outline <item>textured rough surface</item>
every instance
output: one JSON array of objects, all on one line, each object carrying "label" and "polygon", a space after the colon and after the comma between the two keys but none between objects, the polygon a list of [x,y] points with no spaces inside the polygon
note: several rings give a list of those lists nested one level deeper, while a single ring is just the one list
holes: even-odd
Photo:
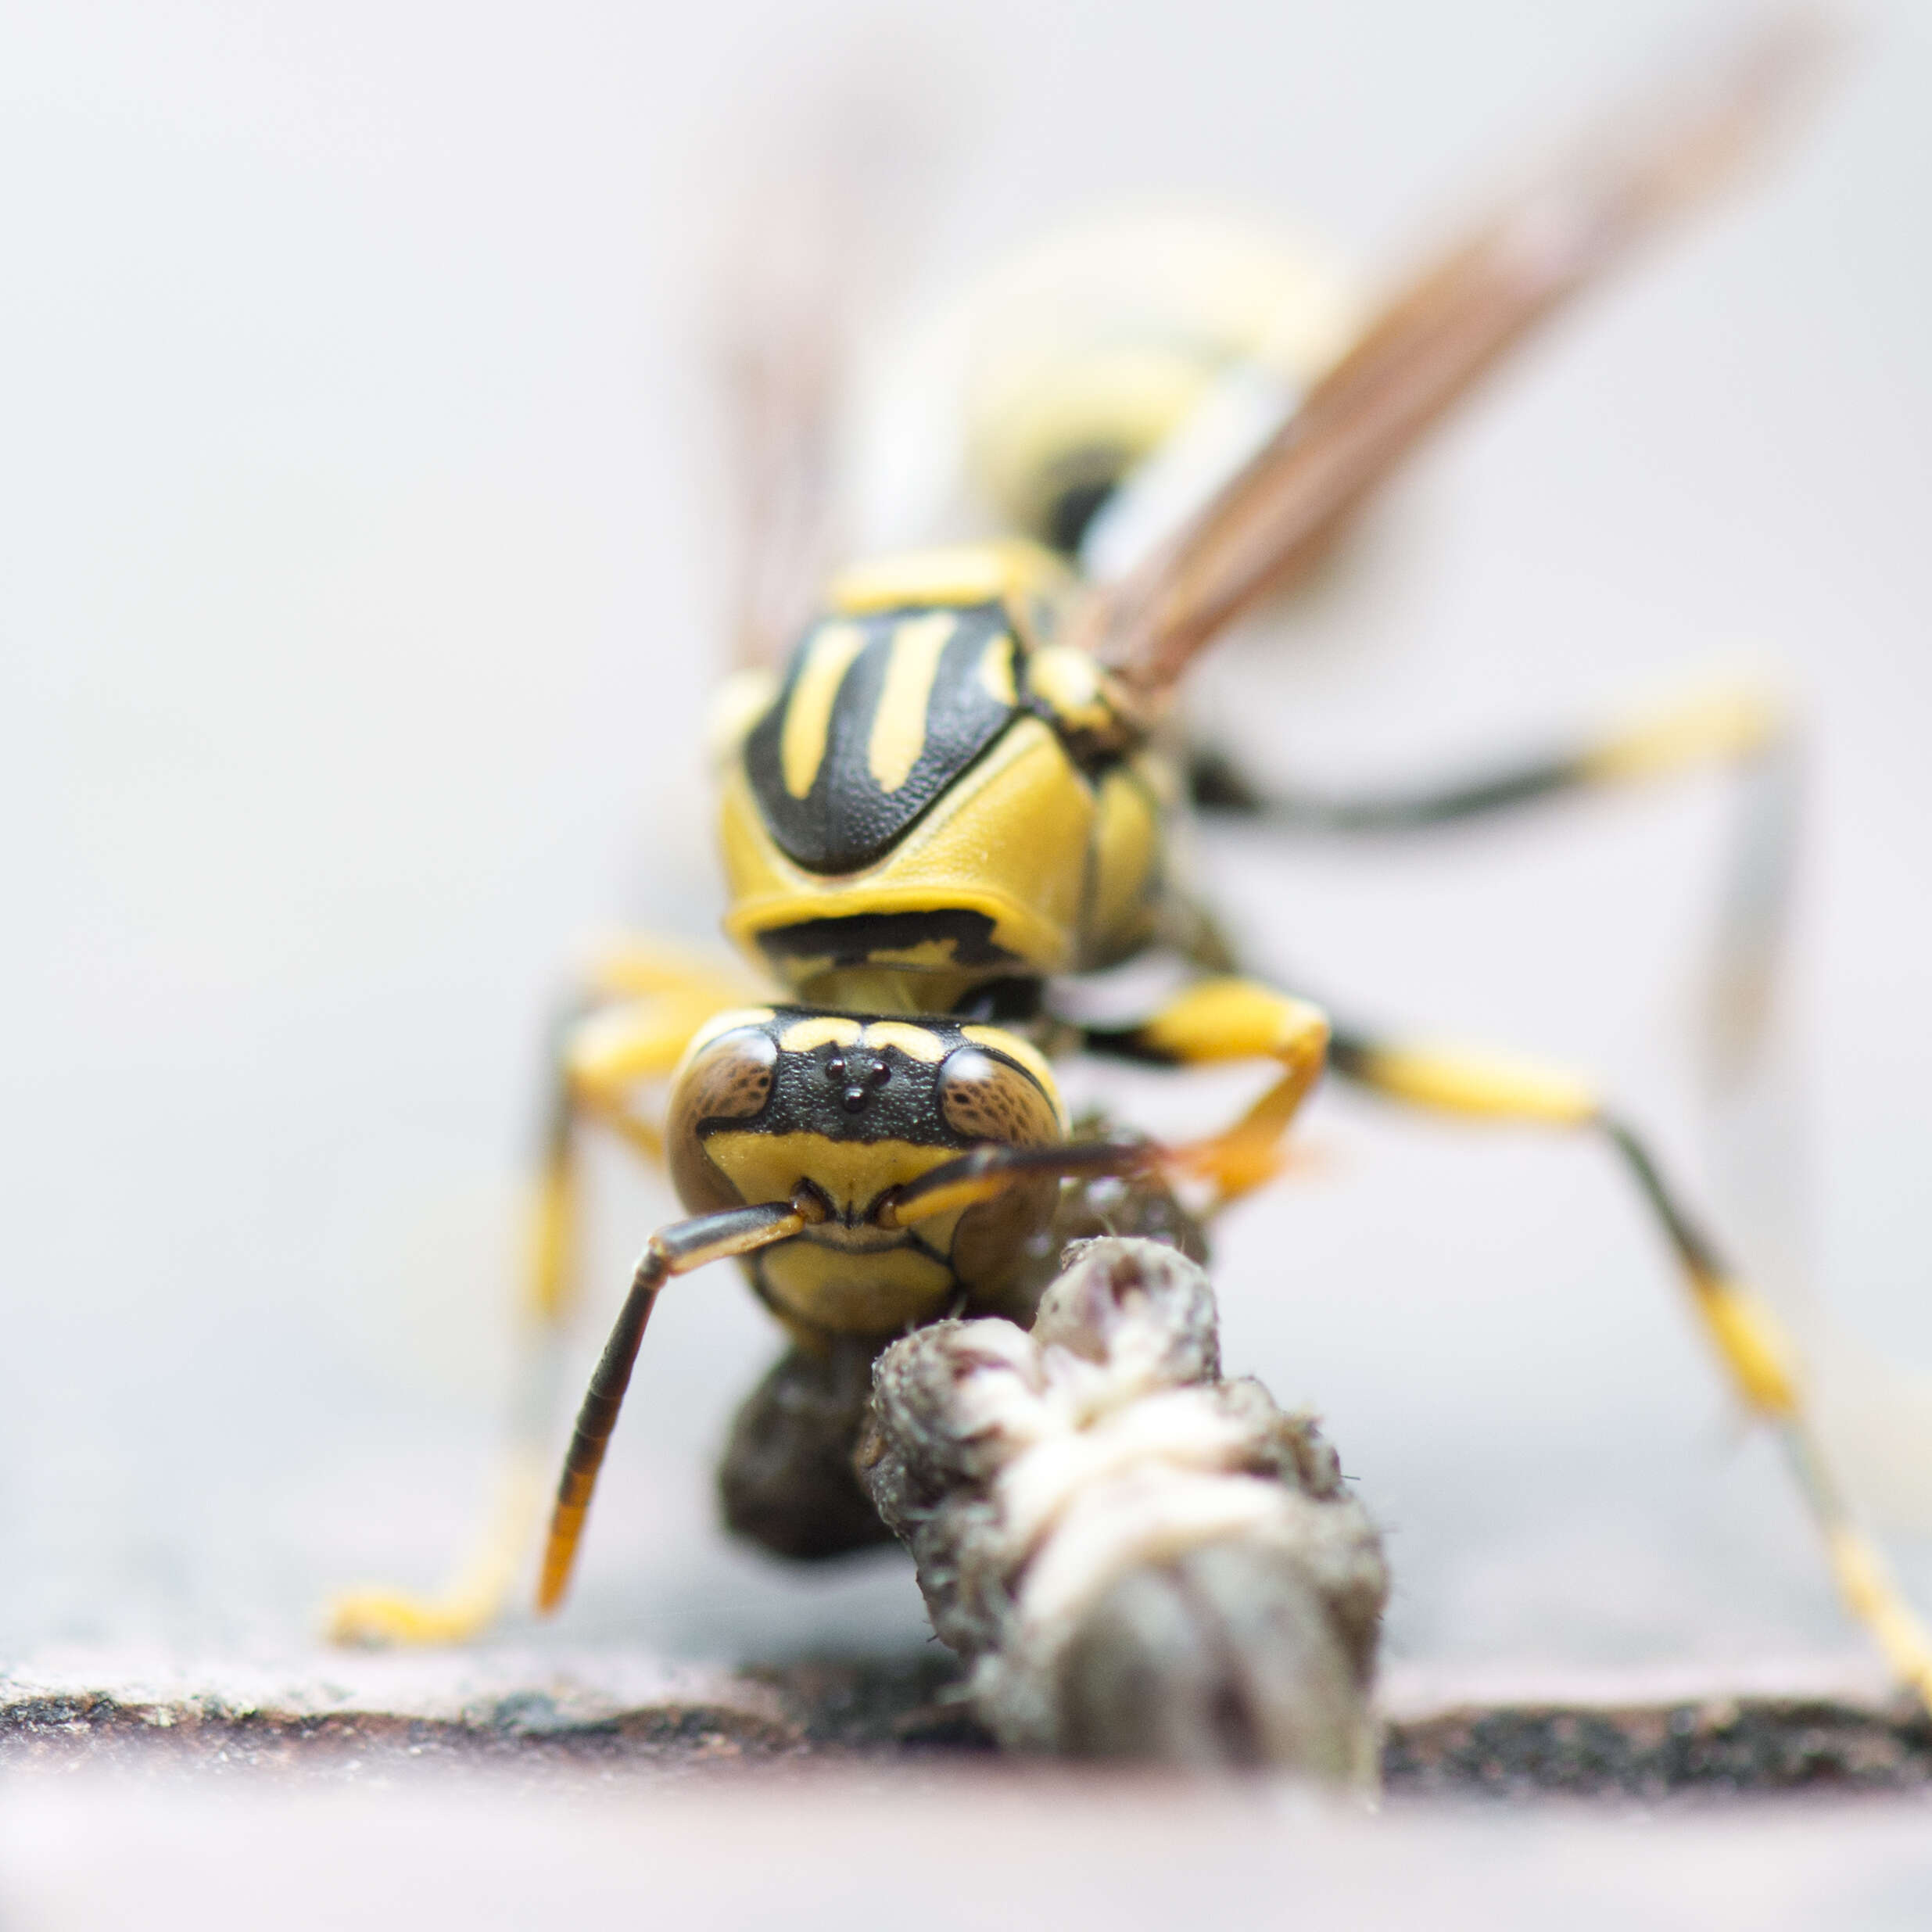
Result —
[{"label": "textured rough surface", "polygon": [[1479,1792],[1507,1798],[1547,1793],[1652,1798],[1676,1792],[1923,1790],[1932,1785],[1932,1719],[1915,1703],[1895,1700],[1875,1705],[1826,1697],[1715,1697],[1668,1704],[1466,1706],[1389,1724],[1385,1733],[1382,1769],[1389,1789],[1396,1792]]},{"label": "textured rough surface", "polygon": [[1081,1245],[1041,1303],[1031,1335],[999,1320],[941,1324],[894,1343],[877,1365],[874,1429],[861,1453],[862,1472],[881,1513],[911,1547],[936,1632],[972,1665],[974,1710],[1009,1747],[1192,1764],[1268,1763],[1346,1781],[1373,1775],[1366,1700],[1387,1578],[1377,1538],[1310,1418],[1285,1415],[1253,1382],[1221,1382],[1213,1294],[1199,1266],[1156,1242],[1109,1237]]},{"label": "textured rough surface", "polygon": [[[512,1776],[536,1790],[579,1772],[650,1782],[766,1764],[831,1765],[852,1761],[988,1768],[993,1739],[971,1716],[958,1662],[936,1646],[905,1656],[809,1659],[744,1671],[676,1669],[630,1652],[534,1654],[516,1651],[402,1658],[317,1653],[267,1665],[102,1654],[0,1678],[0,1772],[9,1776],[82,1767],[220,1774],[283,1773],[329,1781],[460,1769]],[[1912,1706],[1853,1682],[1819,1679],[1795,1694],[1734,1686],[1605,1676],[1494,1695],[1479,1686],[1410,1680],[1396,1671],[1383,1701],[1381,1765],[1390,1804],[1477,1797],[1517,1805],[1543,1794],[1655,1801],[1675,1798],[1932,1792],[1932,1722]]]}]

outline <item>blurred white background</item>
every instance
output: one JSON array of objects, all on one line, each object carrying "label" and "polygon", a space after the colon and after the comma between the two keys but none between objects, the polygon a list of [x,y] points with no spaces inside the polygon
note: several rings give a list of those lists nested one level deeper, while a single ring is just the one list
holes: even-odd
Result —
[{"label": "blurred white background", "polygon": [[[726,597],[691,289],[726,158],[767,102],[876,41],[935,76],[954,159],[902,280],[909,317],[1052,225],[1156,195],[1296,217],[1370,268],[1701,11],[1669,0],[963,4],[901,15],[854,5],[16,4],[1,13],[0,669],[9,884],[5,1254],[0,1301],[0,1661],[70,1640],[272,1640],[302,1634],[328,1589],[369,1575],[427,1584],[462,1546],[485,1499],[542,1016],[574,952],[620,921],[701,937],[718,913],[698,737]],[[1418,464],[1339,593],[1203,678],[1202,706],[1271,763],[1335,783],[1457,769],[1740,656],[1780,668],[1805,699],[1815,756],[1787,1092],[1802,1088],[1811,1261],[1824,1297],[1869,1337],[1932,1357],[1925,1260],[1931,692],[1931,24],[1898,0],[1879,7],[1823,112],[1761,181],[1554,332]],[[1647,1227],[1593,1150],[1421,1125],[1332,1094],[1310,1113],[1304,1170],[1226,1224],[1219,1267],[1228,1364],[1320,1408],[1393,1540],[1393,1654],[1417,1663],[1764,1657],[1846,1643],[1800,1517],[1765,1446],[1741,1439]],[[1715,783],[1397,850],[1286,849],[1248,834],[1208,841],[1206,867],[1258,959],[1382,1016],[1561,1054],[1600,1068],[1692,1174],[1706,1145],[1686,1067],[1726,798]],[[731,1655],[919,1640],[917,1596],[894,1556],[805,1579],[726,1546],[711,1525],[708,1458],[776,1337],[722,1269],[668,1297],[652,1330],[563,1634]],[[588,1359],[665,1190],[602,1163]],[[1787,1237],[1729,1230],[1782,1268]]]}]

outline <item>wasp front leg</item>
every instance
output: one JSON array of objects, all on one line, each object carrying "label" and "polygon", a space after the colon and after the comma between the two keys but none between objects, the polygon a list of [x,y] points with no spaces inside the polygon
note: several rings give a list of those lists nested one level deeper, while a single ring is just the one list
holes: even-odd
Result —
[{"label": "wasp front leg", "polygon": [[578,1294],[582,1127],[600,1125],[654,1163],[663,1159],[662,1131],[637,1102],[638,1088],[668,1076],[696,1030],[722,1009],[743,1003],[755,992],[730,970],[646,941],[615,945],[596,959],[552,1038],[539,1170],[530,1194],[506,1449],[489,1519],[474,1552],[441,1590],[428,1595],[371,1586],[339,1595],[328,1608],[328,1633],[337,1643],[437,1643],[463,1641],[493,1623],[512,1593],[540,1521],[557,1399],[561,1342]]},{"label": "wasp front leg", "polygon": [[1882,1555],[1859,1524],[1831,1469],[1805,1395],[1796,1347],[1772,1310],[1740,1279],[1695,1219],[1643,1141],[1584,1077],[1566,1069],[1481,1049],[1379,1040],[1353,1032],[1337,1032],[1329,1057],[1335,1074],[1391,1099],[1460,1118],[1591,1133],[1610,1149],[1629,1174],[1676,1257],[1693,1307],[1740,1401],[1776,1432],[1822,1536],[1845,1607],[1871,1631],[1896,1674],[1932,1708],[1932,1643],[1890,1577]]},{"label": "wasp front leg", "polygon": [[1192,1173],[1213,1184],[1216,1208],[1260,1185],[1279,1170],[1287,1128],[1321,1073],[1329,1034],[1326,1016],[1310,1004],[1248,979],[1217,977],[1195,982],[1150,1019],[1131,1029],[1088,1029],[1084,1038],[1090,1049],[1120,1057],[1181,1067],[1234,1061],[1272,1060],[1281,1068],[1278,1078],[1238,1120],[1221,1131],[1169,1156],[1170,1170]]}]

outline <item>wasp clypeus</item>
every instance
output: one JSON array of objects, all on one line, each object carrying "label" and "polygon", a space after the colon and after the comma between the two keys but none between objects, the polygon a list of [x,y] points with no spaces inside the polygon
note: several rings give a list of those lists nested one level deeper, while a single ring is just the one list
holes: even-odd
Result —
[{"label": "wasp clypeus", "polygon": [[[1058,1239],[1082,1218],[1192,1241],[1196,1220],[1269,1179],[1299,1105],[1324,1069],[1418,1108],[1593,1134],[1615,1154],[1676,1253],[1690,1300],[1738,1398],[1781,1437],[1845,1598],[1903,1677],[1932,1698],[1932,1654],[1829,1471],[1782,1326],[1732,1271],[1636,1131],[1587,1079],[1557,1066],[1335,1029],[1314,1005],[1239,973],[1178,872],[1171,832],[1186,802],[1366,827],[1457,819],[1569,790],[1767,755],[1782,729],[1777,708],[1746,690],[1706,695],[1553,758],[1443,793],[1355,801],[1272,798],[1222,762],[1188,754],[1170,713],[1190,659],[1232,622],[1316,565],[1350,514],[1496,360],[1673,213],[1729,175],[1812,64],[1810,36],[1783,27],[1760,33],[1667,102],[1615,120],[1349,328],[1309,327],[1306,286],[1270,292],[1244,265],[1232,310],[1199,288],[1177,290],[1166,315],[1037,357],[982,414],[980,457],[1016,532],[1001,539],[884,557],[833,574],[800,636],[773,554],[818,525],[831,381],[825,318],[776,302],[737,328],[755,560],[739,628],[751,661],[781,631],[798,639],[783,672],[743,672],[726,687],[717,727],[728,931],[751,970],[723,969],[647,942],[616,948],[596,965],[559,1036],[529,1283],[537,1335],[552,1339],[572,1301],[582,1131],[600,1127],[667,1168],[688,1216],[651,1236],[581,1409],[551,1516],[538,1601],[558,1604],[652,1307],[672,1278],[731,1256],[790,1339],[790,1353],[740,1419],[722,1482],[731,1525],[786,1554],[821,1557],[884,1536],[850,1468],[873,1358],[894,1335],[952,1314],[1027,1314]],[[1179,1146],[1074,1127],[1052,1063],[1077,1052],[1183,1068],[1245,1060],[1273,1068],[1262,1095],[1223,1130]],[[503,1528],[468,1576],[433,1600],[363,1592],[336,1607],[341,1636],[446,1640],[475,1631],[502,1602],[523,1555],[534,1421]],[[1131,1025],[1083,1024],[1066,980],[1159,952],[1187,967],[1178,991]],[[1237,407],[1286,367],[1301,391],[1260,428]]]}]

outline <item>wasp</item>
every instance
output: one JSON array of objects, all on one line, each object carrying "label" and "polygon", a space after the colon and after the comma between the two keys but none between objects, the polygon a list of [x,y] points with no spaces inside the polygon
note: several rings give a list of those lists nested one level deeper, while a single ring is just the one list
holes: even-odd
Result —
[{"label": "wasp", "polygon": [[[874,1357],[894,1336],[949,1315],[1027,1313],[1058,1239],[1084,1215],[1188,1242],[1196,1224],[1272,1177],[1299,1109],[1324,1070],[1414,1107],[1594,1137],[1618,1162],[1675,1255],[1689,1305],[1737,1398],[1782,1441],[1848,1608],[1869,1626],[1900,1677],[1932,1701],[1932,1652],[1830,1469],[1785,1329],[1733,1269],[1639,1131],[1584,1075],[1504,1055],[1380,1037],[1238,970],[1188,890],[1176,833],[1188,795],[1224,808],[1295,815],[1224,765],[1189,754],[1174,708],[1187,665],[1236,620],[1310,572],[1375,488],[1495,363],[1751,152],[1812,62],[1805,32],[1760,30],[1658,107],[1611,120],[1396,288],[1267,432],[1174,511],[1176,451],[1199,451],[1202,393],[1242,352],[1212,333],[1108,346],[992,432],[1013,534],[862,561],[833,574],[801,629],[747,601],[740,631],[757,647],[780,629],[796,637],[783,672],[741,673],[726,686],[716,727],[726,931],[749,970],[726,970],[641,941],[600,960],[557,1035],[529,1296],[550,1350],[572,1296],[582,1134],[600,1127],[667,1169],[687,1216],[651,1236],[581,1407],[550,1516],[538,1607],[561,1603],[652,1309],[673,1278],[730,1257],[790,1339],[790,1353],[740,1418],[722,1482],[732,1526],[789,1555],[819,1557],[883,1537],[850,1466]],[[1673,708],[1549,760],[1442,794],[1324,807],[1339,823],[1424,823],[1763,752],[1781,729],[1776,708],[1740,690]],[[1054,1064],[1077,1052],[1184,1070],[1249,1062],[1270,1070],[1260,1096],[1220,1130],[1180,1145],[1075,1125]],[[823,341],[777,318],[751,372],[756,413],[796,432],[755,488],[754,523],[776,540],[823,479]],[[518,1502],[475,1568],[439,1599],[365,1591],[337,1605],[339,1635],[446,1640],[486,1622],[516,1574],[539,1425],[531,1425]],[[1069,982],[1160,954],[1183,966],[1179,988],[1129,1024],[1083,1022]],[[1100,569],[1096,533],[1154,527],[1125,568]],[[1199,380],[1168,382],[1177,355]]]}]

